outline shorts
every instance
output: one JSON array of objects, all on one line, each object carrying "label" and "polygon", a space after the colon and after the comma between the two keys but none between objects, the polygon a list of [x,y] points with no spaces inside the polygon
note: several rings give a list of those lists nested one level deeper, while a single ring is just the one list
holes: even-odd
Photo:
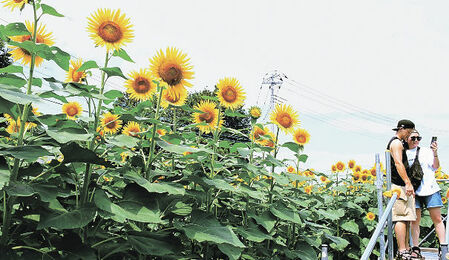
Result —
[{"label": "shorts", "polygon": [[439,191],[427,196],[416,196],[415,199],[415,204],[417,209],[420,208],[422,208],[424,206],[427,208],[432,208],[441,207],[444,205],[443,204],[440,192]]},{"label": "shorts", "polygon": [[402,190],[400,195],[394,204],[392,210],[392,221],[415,221],[416,217],[415,200],[413,196],[407,196],[406,193],[405,186],[400,186],[393,184],[392,185],[392,189],[398,188]]}]

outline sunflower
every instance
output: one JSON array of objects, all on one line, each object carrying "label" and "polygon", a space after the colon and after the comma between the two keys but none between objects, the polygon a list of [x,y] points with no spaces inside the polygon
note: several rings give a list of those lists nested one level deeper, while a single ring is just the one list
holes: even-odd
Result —
[{"label": "sunflower", "polygon": [[101,139],[101,137],[104,137],[104,132],[102,128],[103,127],[98,126],[100,127],[97,127],[96,132],[97,132],[99,136],[97,136],[97,139]]},{"label": "sunflower", "polygon": [[127,152],[124,152],[120,153],[121,158],[121,162],[124,163],[125,163],[127,158],[128,158],[130,154]]},{"label": "sunflower", "polygon": [[352,179],[354,183],[355,182],[359,182],[360,180],[360,176],[361,178],[360,173],[361,172],[354,172],[353,175]]},{"label": "sunflower", "polygon": [[165,129],[158,128],[160,129],[156,129],[158,130],[156,132],[161,136],[163,136],[168,133],[167,132]]},{"label": "sunflower", "polygon": [[150,59],[150,68],[151,72],[155,78],[166,83],[169,87],[177,89],[181,87],[190,87],[193,85],[187,81],[193,79],[194,72],[192,71],[193,67],[189,63],[189,59],[186,54],[184,54],[176,48],[167,47],[165,54],[162,50],[158,51],[157,55]]},{"label": "sunflower", "polygon": [[353,172],[361,172],[362,171],[362,167],[360,165],[356,165],[355,167],[354,165]]},{"label": "sunflower", "polygon": [[251,140],[255,141],[255,142],[260,144],[263,145],[265,140],[261,137],[265,135],[266,135],[270,132],[268,128],[266,127],[262,128],[256,125],[257,126],[254,126],[253,130],[250,136]]},{"label": "sunflower", "polygon": [[78,117],[82,112],[82,108],[78,102],[70,102],[65,104],[64,104],[62,108],[63,113],[66,114],[68,119],[75,120],[77,115]]},{"label": "sunflower", "polygon": [[125,14],[121,14],[120,9],[114,11],[107,9],[99,9],[88,18],[88,25],[87,29],[90,34],[91,39],[94,41],[97,46],[106,46],[107,50],[113,49],[117,50],[126,44],[131,42],[134,37],[132,26],[129,21],[129,18],[125,18]]},{"label": "sunflower", "polygon": [[38,107],[32,106],[32,113],[36,116],[41,116],[42,114],[38,111]]},{"label": "sunflower", "polygon": [[152,97],[152,96],[156,91],[157,87],[155,83],[153,82],[153,78],[147,69],[140,69],[140,71],[133,71],[128,74],[129,79],[125,83],[126,91],[130,96],[130,98],[139,101],[143,101],[147,100]]},{"label": "sunflower", "polygon": [[290,105],[281,104],[277,104],[274,110],[271,114],[270,118],[271,122],[275,124],[286,133],[295,131],[294,130],[294,128],[299,122],[297,113],[294,111]]},{"label": "sunflower", "polygon": [[20,119],[19,117],[17,121],[16,121],[12,119],[10,120],[8,120],[8,128],[7,126],[6,130],[9,134],[18,133],[20,129]]},{"label": "sunflower", "polygon": [[313,186],[309,185],[309,186],[304,187],[304,191],[308,194],[311,194]]},{"label": "sunflower", "polygon": [[15,8],[22,10],[22,9],[26,3],[28,3],[29,0],[2,0],[4,1],[0,1],[5,5],[3,5],[5,8],[10,7],[11,11],[14,11]]},{"label": "sunflower", "polygon": [[104,181],[107,182],[111,182],[113,179],[112,175],[111,177],[103,176],[105,175],[102,176]]},{"label": "sunflower", "polygon": [[309,169],[305,171],[304,174],[304,175],[308,177],[312,177],[315,176],[314,172],[313,171],[315,170],[311,169]]},{"label": "sunflower", "polygon": [[133,121],[129,122],[128,122],[126,126],[123,127],[122,133],[128,136],[138,137],[138,135],[141,131],[140,126],[139,124]]},{"label": "sunflower", "polygon": [[370,174],[374,177],[376,177],[377,174],[376,169],[374,166],[373,168],[372,168],[369,170]]},{"label": "sunflower", "polygon": [[375,218],[375,214],[371,212],[368,212],[366,215],[366,217],[369,221],[373,221]]},{"label": "sunflower", "polygon": [[343,162],[339,161],[336,163],[336,165],[337,171],[341,172],[345,170],[345,164]]},{"label": "sunflower", "polygon": [[122,121],[120,120],[118,115],[111,114],[110,112],[103,114],[101,121],[101,125],[104,130],[105,133],[109,133],[114,134],[121,128]]},{"label": "sunflower", "polygon": [[293,137],[294,140],[297,144],[304,145],[309,142],[310,138],[310,135],[306,130],[302,129],[298,129],[294,132]]},{"label": "sunflower", "polygon": [[296,171],[294,167],[292,166],[288,166],[287,168],[287,172],[292,173],[296,173]]},{"label": "sunflower", "polygon": [[[10,53],[14,61],[19,61],[20,59],[22,64],[27,65],[31,64],[31,54],[26,50],[18,47],[12,46]],[[46,30],[45,25],[40,24],[36,32],[36,43],[41,43],[50,46],[54,44],[53,37],[51,32],[47,33]],[[30,33],[30,35],[12,36],[11,40],[18,42],[23,42],[31,40],[32,35],[33,37],[34,28],[34,24],[28,21],[25,21],[26,28]],[[43,61],[42,57],[36,56],[35,59],[35,66],[38,67]]]},{"label": "sunflower", "polygon": [[184,105],[188,95],[187,90],[183,87],[179,87],[181,88],[174,88],[164,89],[162,94],[161,105],[162,107],[166,108],[170,105],[176,106],[180,106]]},{"label": "sunflower", "polygon": [[78,70],[82,65],[83,64],[82,59],[79,59],[75,61],[74,60],[70,60],[71,66],[70,65],[69,70],[67,73],[66,82],[72,82],[81,83],[86,77],[86,73],[83,71],[78,71]]},{"label": "sunflower", "polygon": [[331,181],[326,177],[324,176],[321,176],[320,179],[321,182],[326,183]]},{"label": "sunflower", "polygon": [[[216,107],[215,103],[214,103],[207,100],[206,101],[202,101],[193,108],[196,110],[202,111],[193,113],[193,122],[197,124],[204,123],[208,124],[206,125],[197,125],[197,126],[201,132],[205,133],[209,133],[214,130],[217,126],[219,114],[219,110]],[[219,129],[223,124],[223,120],[220,119],[219,126],[218,125]]]},{"label": "sunflower", "polygon": [[354,160],[350,160],[348,163],[348,167],[349,169],[353,169],[355,166],[355,161]]},{"label": "sunflower", "polygon": [[[11,119],[8,120],[8,127],[6,128],[6,132],[10,133],[8,134],[18,133],[20,130],[21,122],[19,117],[17,120],[17,121],[11,118]],[[37,125],[34,123],[26,122],[25,125],[25,130],[23,131],[28,131],[28,130],[36,127]]]},{"label": "sunflower", "polygon": [[368,182],[369,178],[369,175],[364,173],[362,173],[360,177],[361,181],[364,183]]},{"label": "sunflower", "polygon": [[444,204],[448,203],[447,202],[447,198],[443,197],[442,198],[443,205]]},{"label": "sunflower", "polygon": [[336,173],[337,172],[337,168],[336,165],[332,165],[331,168],[332,173]]},{"label": "sunflower", "polygon": [[217,84],[217,89],[218,89],[216,94],[220,102],[223,107],[232,109],[236,109],[242,106],[244,102],[245,98],[245,93],[240,85],[239,81],[235,78],[224,78],[219,80]]},{"label": "sunflower", "polygon": [[270,130],[266,135],[270,138],[263,140],[262,145],[266,147],[274,148],[277,141],[275,135]]},{"label": "sunflower", "polygon": [[256,106],[252,106],[251,108],[250,106],[249,112],[250,116],[254,119],[256,119],[260,118],[261,114],[261,110],[260,108]]}]

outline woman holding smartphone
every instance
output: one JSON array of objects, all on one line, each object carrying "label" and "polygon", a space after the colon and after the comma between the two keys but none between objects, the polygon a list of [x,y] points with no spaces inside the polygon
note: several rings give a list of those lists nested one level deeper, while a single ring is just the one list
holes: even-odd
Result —
[{"label": "woman holding smartphone", "polygon": [[415,192],[415,199],[417,219],[411,225],[412,238],[414,246],[411,253],[419,254],[419,240],[421,213],[425,206],[429,211],[430,216],[434,224],[437,236],[440,244],[445,243],[445,227],[441,215],[441,208],[443,205],[440,192],[440,188],[435,179],[435,171],[440,167],[437,151],[438,148],[436,140],[432,139],[430,149],[426,147],[419,147],[419,143],[422,138],[418,131],[414,130],[407,140],[409,148],[406,152],[408,160],[409,166],[411,166],[415,159],[417,151],[419,150],[418,159],[424,174],[423,175],[420,186]]}]

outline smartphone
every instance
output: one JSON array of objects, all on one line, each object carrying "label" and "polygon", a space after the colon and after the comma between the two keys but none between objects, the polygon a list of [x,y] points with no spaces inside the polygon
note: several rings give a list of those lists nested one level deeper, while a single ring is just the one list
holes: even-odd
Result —
[{"label": "smartphone", "polygon": [[432,143],[437,141],[437,137],[435,136],[433,136],[431,140],[431,145]]}]

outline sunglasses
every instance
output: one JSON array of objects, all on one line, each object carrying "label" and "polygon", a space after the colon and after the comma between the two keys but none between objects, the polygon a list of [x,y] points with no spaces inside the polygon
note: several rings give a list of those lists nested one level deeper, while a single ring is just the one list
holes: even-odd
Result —
[{"label": "sunglasses", "polygon": [[420,141],[421,141],[422,137],[420,136],[414,136],[409,138],[413,141],[417,141],[415,140]]}]

